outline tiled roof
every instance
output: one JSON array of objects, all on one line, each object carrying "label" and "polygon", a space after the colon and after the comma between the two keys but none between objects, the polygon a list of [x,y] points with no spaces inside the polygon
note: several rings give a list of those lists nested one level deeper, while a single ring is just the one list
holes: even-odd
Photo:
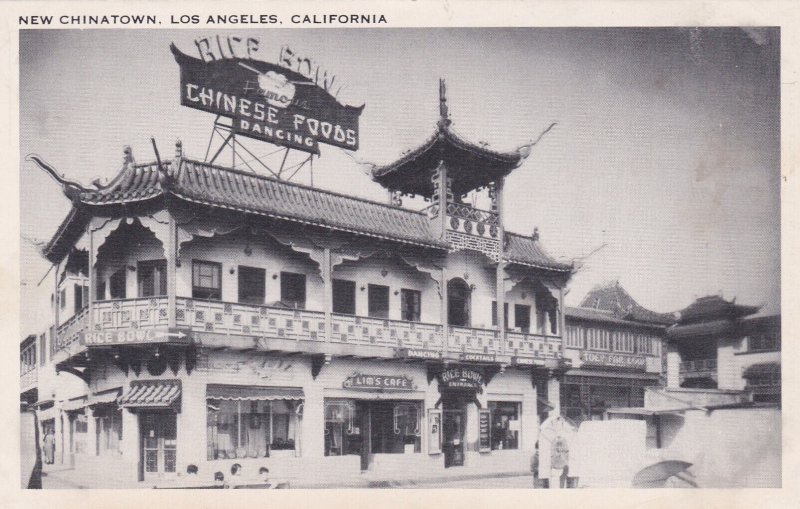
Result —
[{"label": "tiled roof", "polygon": [[565,317],[568,322],[571,319],[583,320],[601,322],[620,325],[642,325],[634,322],[615,317],[611,311],[580,307],[565,307]]},{"label": "tiled roof", "polygon": [[555,261],[550,255],[546,253],[539,241],[532,238],[509,232],[505,232],[506,243],[504,255],[504,259],[510,262],[523,264],[528,266],[565,272],[572,271],[573,265]]},{"label": "tiled roof", "polygon": [[583,308],[591,308],[610,311],[617,317],[632,321],[651,324],[668,325],[675,323],[675,317],[671,314],[654,312],[643,307],[616,281],[609,284],[598,286],[593,289],[585,296],[580,305]]},{"label": "tiled roof", "polygon": [[[169,194],[186,201],[216,207],[380,238],[440,249],[447,249],[449,244],[432,233],[428,219],[424,213],[275,179],[238,170],[216,166],[181,157],[179,165],[170,160],[162,163],[166,171],[159,173],[156,163],[142,164],[126,164],[118,175],[106,185],[93,189],[72,187],[70,191],[80,203],[92,206],[109,206],[146,202]],[[506,261],[536,268],[565,272],[572,271],[572,265],[556,261],[545,252],[538,240],[507,232]],[[84,208],[74,208],[44,252],[51,253],[76,240],[70,237],[68,226],[78,216],[86,220]],[[81,232],[73,228],[73,237]]]},{"label": "tiled roof", "polygon": [[749,315],[757,312],[759,308],[755,306],[747,306],[735,304],[735,300],[731,301],[727,301],[716,295],[699,298],[686,308],[680,312],[679,324],[683,324],[724,318],[729,319],[734,319]]},{"label": "tiled roof", "polygon": [[727,319],[722,319],[697,323],[680,325],[676,325],[667,329],[667,337],[670,339],[683,339],[703,337],[718,336],[732,333],[735,331],[734,322]]},{"label": "tiled roof", "polygon": [[145,381],[132,381],[130,388],[124,395],[119,398],[119,404],[124,407],[133,408],[166,408],[171,406],[177,402],[181,395],[181,384],[179,380],[149,380]]}]

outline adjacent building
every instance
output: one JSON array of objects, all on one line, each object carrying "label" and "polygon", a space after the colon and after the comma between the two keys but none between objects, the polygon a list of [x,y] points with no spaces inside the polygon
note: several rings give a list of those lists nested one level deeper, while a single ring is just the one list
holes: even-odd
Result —
[{"label": "adjacent building", "polygon": [[[521,164],[531,147],[503,154],[462,139],[452,130],[442,83],[439,123],[429,139],[396,162],[372,169],[372,179],[387,190],[387,204],[370,201],[205,163],[186,156],[178,142],[173,159],[139,164],[127,148],[121,170],[108,184],[86,187],[65,179],[39,157],[33,160],[60,184],[73,207],[43,251],[53,265],[52,334],[23,342],[24,369],[38,362],[27,353],[30,344],[50,342],[43,365],[78,384],[72,391],[55,384],[36,397],[58,439],[56,457],[82,468],[135,480],[165,483],[194,463],[203,475],[241,463],[252,472],[264,463],[281,478],[357,474],[362,471],[426,473],[453,467],[482,472],[527,470],[538,437],[540,390],[549,391],[551,404],[558,409],[558,378],[566,369],[562,337],[565,329],[563,295],[574,267],[548,256],[537,236],[518,235],[504,229],[504,179]],[[428,207],[416,211],[402,206],[403,196],[424,197]],[[489,204],[484,210],[469,204],[468,195]],[[27,399],[32,389],[30,371],[24,372]]]},{"label": "adjacent building", "polygon": [[663,344],[666,328],[676,319],[672,315],[653,312],[639,305],[617,281],[596,287],[587,294],[578,307],[566,307],[566,330],[564,344],[564,355],[571,363],[572,368],[565,372],[560,385],[561,413],[577,424],[585,420],[602,420],[608,408],[643,406],[646,387],[663,385],[662,374],[664,348]]}]

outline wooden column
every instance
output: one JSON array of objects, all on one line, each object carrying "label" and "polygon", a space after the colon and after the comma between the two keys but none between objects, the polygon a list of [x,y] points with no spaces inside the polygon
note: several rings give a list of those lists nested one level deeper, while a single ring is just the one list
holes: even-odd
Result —
[{"label": "wooden column", "polygon": [[93,223],[91,220],[87,228],[87,233],[89,237],[88,269],[89,287],[89,295],[87,296],[88,316],[88,331],[93,332],[95,328],[94,311],[94,303],[96,295],[96,289],[97,285],[96,281],[95,264],[96,262],[95,257],[94,234]]},{"label": "wooden column", "polygon": [[498,240],[498,262],[496,272],[496,322],[498,325],[499,336],[501,340],[501,347],[500,351],[501,355],[506,355],[507,345],[505,317],[505,283],[504,240],[503,211],[503,197],[504,179],[502,178],[496,182],[494,187],[495,197],[495,204],[498,221],[497,220]]},{"label": "wooden column", "polygon": [[446,355],[449,350],[449,339],[448,306],[447,283],[447,272],[445,266],[441,270],[441,312],[442,334],[442,339],[443,343],[442,348],[442,352],[443,356]]},{"label": "wooden column", "polygon": [[324,288],[324,303],[323,308],[325,312],[325,341],[330,342],[332,338],[332,274],[331,251],[330,247],[324,247],[323,250],[322,273]]},{"label": "wooden column", "polygon": [[54,323],[55,339],[57,345],[58,343],[58,331],[60,315],[60,305],[59,282],[59,277],[61,262],[57,262],[55,266],[54,277],[54,294],[53,298],[54,310]]},{"label": "wooden column", "polygon": [[176,222],[171,212],[169,215],[169,232],[165,248],[166,267],[167,275],[168,319],[168,327],[172,328],[176,327],[176,299],[177,277],[177,227]]},{"label": "wooden column", "polygon": [[558,325],[559,329],[558,334],[562,339],[562,345],[566,334],[565,323],[565,315],[564,308],[565,310],[564,299],[564,290],[562,285],[559,289],[559,303],[558,310],[559,316]]}]

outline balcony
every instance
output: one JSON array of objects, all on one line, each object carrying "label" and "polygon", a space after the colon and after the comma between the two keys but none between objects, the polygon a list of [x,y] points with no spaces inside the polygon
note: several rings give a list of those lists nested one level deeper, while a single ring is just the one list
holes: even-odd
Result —
[{"label": "balcony", "polygon": [[707,378],[717,382],[717,359],[712,358],[710,359],[699,359],[686,361],[682,361],[679,368],[681,385],[686,380]]},{"label": "balcony", "polygon": [[[562,355],[561,336],[546,336],[508,331],[502,340],[498,330],[452,326],[332,313],[330,317],[330,335],[326,330],[326,316],[325,312],[261,305],[255,305],[177,297],[175,307],[175,328],[182,333],[201,333],[202,343],[213,348],[284,350],[289,351],[391,357],[396,356],[399,349],[414,349],[436,352],[457,359],[471,353],[473,360],[483,360],[480,356],[511,356],[535,359],[560,359]],[[130,335],[155,330],[164,337],[177,334],[173,329],[167,330],[169,323],[168,297],[155,297],[94,302],[92,332],[112,337],[114,333]],[[58,327],[57,348],[71,355],[79,351],[71,345],[84,345],[83,333],[90,331],[88,307]],[[95,344],[115,343],[107,338]]]},{"label": "balcony", "polygon": [[21,373],[20,378],[20,392],[23,393],[29,390],[37,387],[38,381],[38,369],[33,368]]}]

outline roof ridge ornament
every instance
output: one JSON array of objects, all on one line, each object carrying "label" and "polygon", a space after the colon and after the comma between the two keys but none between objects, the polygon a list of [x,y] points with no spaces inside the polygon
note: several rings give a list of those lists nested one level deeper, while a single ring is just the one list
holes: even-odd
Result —
[{"label": "roof ridge ornament", "polygon": [[25,160],[34,162],[38,167],[44,171],[60,185],[64,194],[73,202],[76,202],[80,200],[80,194],[89,190],[76,181],[67,179],[52,166],[37,154],[28,154]]},{"label": "roof ridge ornament", "polygon": [[534,146],[551,130],[559,123],[557,122],[552,122],[547,128],[543,130],[535,140],[523,145],[519,146],[516,150],[521,156],[521,161],[527,158],[530,154]]},{"label": "roof ridge ornament", "polygon": [[446,92],[446,86],[444,78],[439,78],[439,97],[440,111],[439,128],[445,128],[450,126],[452,122],[449,118],[449,112],[447,103]]}]

